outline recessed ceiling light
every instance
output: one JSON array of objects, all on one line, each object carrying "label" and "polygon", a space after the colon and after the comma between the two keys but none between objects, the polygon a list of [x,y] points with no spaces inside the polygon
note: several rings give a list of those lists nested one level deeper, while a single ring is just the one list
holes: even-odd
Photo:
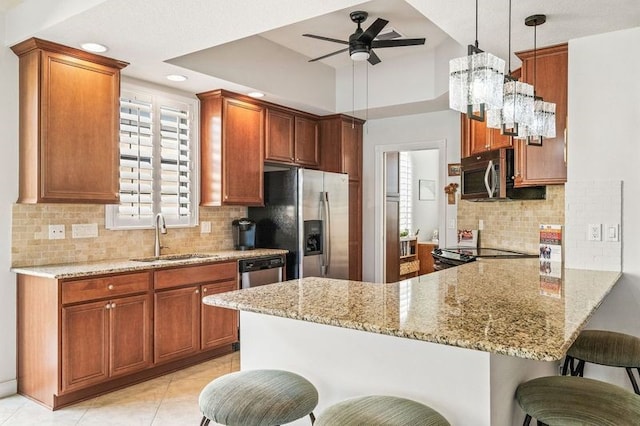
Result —
[{"label": "recessed ceiling light", "polygon": [[82,49],[83,49],[90,52],[97,53],[102,53],[107,51],[108,49],[107,47],[101,44],[90,42],[89,43],[85,43],[81,44]]},{"label": "recessed ceiling light", "polygon": [[247,93],[249,94],[247,95],[254,98],[261,98],[265,96],[265,94],[260,92],[255,91]]},{"label": "recessed ceiling light", "polygon": [[178,82],[182,82],[187,80],[187,77],[183,75],[175,74],[169,74],[171,75],[167,75],[166,78],[171,81]]}]

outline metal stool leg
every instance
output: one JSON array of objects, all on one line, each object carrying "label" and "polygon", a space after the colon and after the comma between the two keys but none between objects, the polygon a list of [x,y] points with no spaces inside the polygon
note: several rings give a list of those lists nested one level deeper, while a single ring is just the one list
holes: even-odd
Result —
[{"label": "metal stool leg", "polygon": [[529,426],[532,418],[531,417],[529,414],[526,414],[523,424],[523,426]]},{"label": "metal stool leg", "polygon": [[204,416],[203,416],[200,423],[200,426],[208,426],[210,422],[210,419],[209,419]]},{"label": "metal stool leg", "polygon": [[[640,395],[640,389],[636,380],[633,374],[633,372],[632,368],[627,367],[626,370],[632,384],[635,393]],[[638,371],[640,375],[640,368],[638,368]]]},{"label": "metal stool leg", "polygon": [[316,419],[314,414],[313,413],[312,411],[309,415],[310,419],[311,419],[311,423],[312,425],[314,424]]},{"label": "metal stool leg", "polygon": [[566,376],[569,369],[570,367],[572,372],[573,372],[573,357],[566,355],[563,366],[562,371],[562,375],[565,376]]}]

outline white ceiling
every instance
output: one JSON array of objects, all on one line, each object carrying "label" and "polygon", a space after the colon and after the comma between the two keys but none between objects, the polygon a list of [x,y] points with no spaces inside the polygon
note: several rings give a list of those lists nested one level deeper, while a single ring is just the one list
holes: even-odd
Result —
[{"label": "white ceiling", "polygon": [[[427,54],[450,38],[464,47],[474,40],[475,0],[376,0],[364,3],[354,0],[165,0],[0,0],[0,12],[5,14],[5,45],[12,45],[29,37],[36,36],[71,46],[87,41],[101,42],[111,48],[105,55],[131,63],[122,74],[195,93],[222,87],[239,92],[278,86],[269,84],[269,79],[304,78],[305,72],[295,72],[285,63],[265,65],[269,60],[268,52],[261,52],[260,60],[251,61],[257,54],[232,43],[258,36],[293,56],[298,55],[301,62],[339,49],[342,45],[301,37],[306,32],[345,40],[356,28],[349,18],[349,11],[366,10],[371,15],[362,27],[368,27],[378,16],[390,20],[388,27],[393,27],[407,37],[427,37],[426,46],[380,49],[376,52],[383,62],[370,69],[369,73],[384,71],[396,79],[418,79],[413,68],[404,66],[403,56]],[[640,0],[513,0],[513,52],[533,48],[533,30],[523,24],[525,16],[540,13],[547,14],[547,23],[538,29],[538,45],[543,46],[565,42],[571,39],[640,25]],[[479,47],[507,59],[507,44],[508,0],[479,0]],[[184,59],[200,51],[200,61],[207,61],[202,52],[214,53],[225,45],[232,46],[245,61],[241,63],[229,59],[222,65],[207,70],[186,68]],[[327,99],[317,105],[304,97],[275,90],[266,92],[271,100],[311,111],[327,110]],[[348,55],[344,53],[323,61],[309,64],[318,67],[317,73],[335,77],[346,67],[352,67]],[[442,97],[436,94],[435,104],[426,99],[418,101],[411,95],[405,108],[395,108],[404,113],[415,111],[407,105],[423,105],[416,111],[432,110],[436,104],[442,106]],[[181,73],[190,77],[186,83],[171,83],[163,77],[170,73]],[[386,115],[385,108],[377,108],[377,117]],[[216,72],[223,69],[227,71],[222,79]],[[242,82],[235,81],[234,75],[243,76]],[[179,62],[176,58],[183,59],[181,66],[167,62]],[[315,85],[319,77],[309,83]],[[378,77],[378,84],[385,79]]]}]

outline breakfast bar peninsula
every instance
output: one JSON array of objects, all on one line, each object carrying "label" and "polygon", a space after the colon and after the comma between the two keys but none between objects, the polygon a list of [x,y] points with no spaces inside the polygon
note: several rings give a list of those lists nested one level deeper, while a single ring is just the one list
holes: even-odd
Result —
[{"label": "breakfast bar peninsula", "polygon": [[422,402],[437,410],[454,425],[510,426],[521,422],[524,415],[513,398],[518,384],[535,377],[558,374],[558,366],[566,351],[620,277],[620,272],[563,269],[559,279],[542,275],[539,259],[511,259],[507,260],[482,260],[396,283],[385,284],[318,278],[307,278],[205,297],[203,303],[240,310],[241,370],[264,368],[286,369],[305,376],[319,389],[320,401],[316,411],[320,412],[330,405],[351,397],[376,394],[401,396]]}]

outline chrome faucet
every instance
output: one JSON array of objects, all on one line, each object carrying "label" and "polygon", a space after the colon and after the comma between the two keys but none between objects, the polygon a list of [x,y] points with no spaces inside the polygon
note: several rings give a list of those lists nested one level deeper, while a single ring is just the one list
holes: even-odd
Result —
[{"label": "chrome faucet", "polygon": [[155,237],[154,256],[159,257],[161,253],[160,237],[160,233],[165,234],[167,233],[166,223],[164,217],[162,213],[158,213],[155,217]]}]

